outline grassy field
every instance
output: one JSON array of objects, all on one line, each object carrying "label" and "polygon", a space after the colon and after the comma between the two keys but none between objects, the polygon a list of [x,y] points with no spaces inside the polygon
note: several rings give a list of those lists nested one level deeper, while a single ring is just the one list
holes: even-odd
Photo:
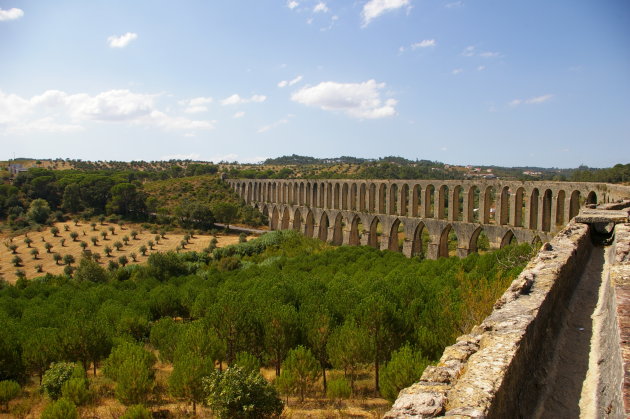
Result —
[{"label": "grassy field", "polygon": [[[81,241],[87,244],[86,250],[101,254],[100,264],[106,268],[109,261],[118,261],[119,257],[126,256],[131,264],[145,262],[151,253],[175,250],[181,243],[184,238],[185,232],[169,233],[158,241],[155,234],[139,225],[128,224],[122,227],[111,223],[98,224],[93,228],[87,223],[81,221],[78,225],[71,221],[54,225],[59,229],[58,237],[54,237],[50,227],[40,231],[35,231],[15,236],[7,234],[0,235],[0,276],[10,283],[14,283],[17,279],[16,270],[21,269],[29,279],[49,273],[54,274],[62,274],[64,269],[63,262],[56,263],[52,256],[58,252],[61,256],[72,255],[78,264],[83,251]],[[185,247],[185,251],[201,251],[209,245],[213,235],[195,235]],[[217,234],[217,247],[227,246],[238,242],[238,234]],[[22,260],[21,266],[17,267],[11,262],[15,256],[19,256]],[[8,248],[12,244],[19,246],[15,254]],[[111,256],[107,257],[104,250],[107,246],[112,249]],[[139,248],[144,245],[148,249],[144,257]],[[114,246],[117,241],[123,244],[119,252]],[[36,259],[31,253],[32,249],[36,249],[39,253]],[[78,236],[75,242],[71,236],[71,232],[76,232]],[[154,241],[153,251],[149,249],[148,241]],[[29,248],[24,241],[27,237],[32,241]],[[50,243],[53,247],[47,253],[46,243]],[[97,237],[98,241],[95,246],[90,239]],[[131,235],[132,230],[139,234],[133,239]],[[42,272],[37,272],[36,265],[41,265]],[[131,256],[132,252],[136,254],[136,263]],[[108,233],[106,239],[101,236],[102,232]],[[123,241],[123,237],[128,237],[128,245]],[[114,228],[113,234],[109,228]],[[64,226],[68,226],[67,232]]]}]

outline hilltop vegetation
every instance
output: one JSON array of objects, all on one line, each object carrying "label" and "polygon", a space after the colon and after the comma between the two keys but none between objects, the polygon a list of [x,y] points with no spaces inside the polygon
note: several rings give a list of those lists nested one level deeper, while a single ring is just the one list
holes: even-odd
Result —
[{"label": "hilltop vegetation", "polygon": [[[61,390],[65,403],[84,404],[95,413],[114,395],[124,405],[144,404],[154,409],[167,409],[177,399],[185,403],[214,402],[211,385],[201,377],[216,375],[220,364],[240,367],[257,375],[258,366],[269,368],[277,391],[292,398],[293,409],[303,405],[297,400],[326,394],[324,376],[329,381],[328,406],[346,397],[366,398],[381,392],[391,398],[403,384],[397,377],[417,374],[429,360],[437,360],[444,347],[486,315],[497,298],[522,268],[532,252],[528,245],[510,246],[494,253],[433,261],[405,258],[398,253],[363,247],[333,247],[290,231],[269,233],[258,239],[215,251],[211,255],[194,253],[152,253],[146,265],[125,266],[108,272],[89,259],[83,259],[74,275],[50,275],[0,288],[0,321],[4,327],[0,339],[0,379],[27,383],[29,378],[46,376],[50,362],[74,362],[90,374],[74,384],[76,391]],[[90,391],[91,397],[69,396],[80,394],[79,387]],[[11,408],[25,408],[29,401],[23,399]]]}]

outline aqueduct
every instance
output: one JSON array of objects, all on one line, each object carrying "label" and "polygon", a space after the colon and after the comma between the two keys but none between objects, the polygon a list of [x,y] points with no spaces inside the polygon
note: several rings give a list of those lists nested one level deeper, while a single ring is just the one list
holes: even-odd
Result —
[{"label": "aqueduct", "polygon": [[377,248],[401,251],[408,257],[421,253],[432,259],[449,255],[449,237],[456,241],[456,254],[461,257],[477,250],[478,239],[482,233],[487,236],[490,248],[499,248],[514,240],[520,242],[547,241],[578,214],[580,207],[589,204],[614,201],[628,195],[628,187],[599,183],[529,182],[494,180],[308,180],[304,179],[272,180],[227,179],[227,181],[242,198],[268,216],[270,229],[295,229],[310,237],[314,237],[338,245],[369,245]]}]

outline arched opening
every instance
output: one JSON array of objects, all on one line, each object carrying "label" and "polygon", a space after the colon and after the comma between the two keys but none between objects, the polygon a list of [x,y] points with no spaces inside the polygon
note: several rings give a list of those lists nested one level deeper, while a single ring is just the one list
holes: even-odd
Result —
[{"label": "arched opening", "polygon": [[458,185],[453,188],[453,195],[451,204],[451,208],[449,208],[453,215],[452,219],[455,221],[463,221],[463,192],[462,194],[463,188]]},{"label": "arched opening", "polygon": [[415,230],[412,245],[412,250],[411,255],[424,257],[427,248],[430,242],[430,236],[425,226],[422,222],[418,224]]},{"label": "arched opening", "polygon": [[513,244],[517,244],[517,240],[512,230],[508,230],[502,239],[501,243],[500,248]]},{"label": "arched opening", "polygon": [[332,209],[332,205],[333,187],[331,183],[327,183],[326,194],[326,208]]},{"label": "arched opening", "polygon": [[312,206],[317,207],[318,203],[318,193],[317,195],[318,189],[318,185],[317,183],[313,183],[311,189],[311,194],[310,203],[307,203],[307,205],[311,204],[312,202]]},{"label": "arched opening", "polygon": [[439,190],[438,203],[438,219],[447,219],[449,210],[449,200],[448,196],[449,192],[449,189],[447,185],[442,185]]},{"label": "arched opening", "polygon": [[535,251],[537,251],[541,248],[542,244],[542,242],[541,238],[537,235],[533,238],[532,242],[532,246]]},{"label": "arched opening", "polygon": [[477,186],[473,186],[469,189],[468,196],[468,218],[469,222],[473,222],[476,223],[480,222],[479,206],[480,204],[480,191]]},{"label": "arched opening", "polygon": [[488,186],[485,190],[484,195],[483,224],[496,224],[496,192],[494,187]]},{"label": "arched opening", "polygon": [[389,202],[388,214],[393,215],[397,214],[398,207],[397,209],[398,186],[395,184],[390,185]]},{"label": "arched opening", "polygon": [[387,201],[386,186],[385,184],[381,184],[379,185],[378,206],[378,212],[381,214],[386,214],[386,203]]},{"label": "arched opening", "polygon": [[404,225],[400,220],[396,219],[392,225],[390,232],[389,240],[388,249],[392,251],[402,252],[404,241],[405,240]]},{"label": "arched opening", "polygon": [[305,187],[304,183],[300,183],[299,188],[299,197],[298,201],[299,205],[304,205],[305,201]]},{"label": "arched opening", "polygon": [[361,211],[365,211],[366,209],[366,184],[361,184],[359,188],[359,199],[358,210]]},{"label": "arched opening", "polygon": [[329,224],[328,215],[324,212],[321,217],[319,228],[318,237],[320,240],[325,241],[327,240]]},{"label": "arched opening", "polygon": [[529,205],[529,229],[536,230],[538,227],[538,210],[539,192],[537,188],[534,188],[531,194]]},{"label": "arched opening", "polygon": [[376,185],[372,183],[369,188],[369,192],[368,209],[369,212],[375,212],[376,206]]},{"label": "arched opening", "polygon": [[517,227],[523,227],[524,217],[523,217],[525,205],[524,194],[524,189],[525,188],[521,187],[516,190],[515,199],[514,223],[513,225]]},{"label": "arched opening", "polygon": [[325,184],[323,183],[321,183],[318,189],[318,203],[320,208],[324,208],[325,206],[325,190],[326,192]]},{"label": "arched opening", "polygon": [[364,227],[359,216],[355,216],[352,222],[349,240],[349,245],[360,245],[362,236],[364,232]]},{"label": "arched opening", "polygon": [[305,202],[306,206],[310,206],[312,201],[311,200],[311,184],[309,183],[307,183],[305,187]]},{"label": "arched opening", "polygon": [[438,251],[438,257],[444,257],[455,256],[457,255],[458,239],[455,231],[449,223],[441,233],[439,246]]},{"label": "arched opening", "polygon": [[333,204],[335,209],[340,209],[340,187],[339,183],[335,183],[334,187]]},{"label": "arched opening", "polygon": [[435,189],[433,185],[428,185],[425,190],[425,197],[424,201],[425,205],[425,218],[433,218],[434,216],[435,193]]},{"label": "arched opening", "polygon": [[296,209],[294,215],[293,225],[293,229],[297,231],[301,231],[302,223],[302,219],[301,214],[299,209]]},{"label": "arched opening", "polygon": [[412,192],[411,212],[411,216],[416,217],[422,214],[421,209],[421,186],[419,185],[414,185]]},{"label": "arched opening", "polygon": [[263,204],[260,210],[263,216],[263,219],[268,219],[269,217],[269,213],[268,206]]},{"label": "arched opening", "polygon": [[402,216],[406,216],[408,215],[409,193],[409,187],[407,184],[403,184],[401,188],[400,195],[401,200],[400,198],[401,203],[400,208],[400,215]]},{"label": "arched opening", "polygon": [[314,231],[314,226],[315,222],[314,217],[312,211],[309,210],[306,217],[305,218],[305,230],[304,232],[305,236],[310,238],[313,237]]},{"label": "arched opening", "polygon": [[555,213],[556,226],[560,227],[565,224],[564,215],[565,217],[565,210],[566,194],[564,190],[560,190],[556,199],[556,215]]},{"label": "arched opening", "polygon": [[573,219],[574,217],[578,215],[580,206],[580,191],[576,190],[572,192],[570,199],[569,215],[569,219]]},{"label": "arched opening", "polygon": [[341,245],[343,241],[343,225],[344,227],[343,218],[341,214],[342,213],[338,213],[335,219],[333,231],[332,244],[335,245]]},{"label": "arched opening", "polygon": [[501,225],[505,225],[509,224],[510,220],[510,191],[508,186],[502,188],[500,195],[499,223]]},{"label": "arched opening", "polygon": [[276,203],[278,202],[277,189],[277,184],[274,182],[272,185],[272,191],[271,198],[271,202]]},{"label": "arched opening", "polygon": [[295,192],[295,188],[293,184],[288,184],[290,185],[287,185],[288,192],[286,204],[293,205],[294,201]]},{"label": "arched opening", "polygon": [[282,204],[286,204],[288,199],[288,187],[286,183],[283,183],[282,186],[282,191],[281,202]]},{"label": "arched opening", "polygon": [[286,230],[290,228],[290,220],[289,207],[286,207],[283,212],[283,214],[281,222],[281,228],[282,230]]},{"label": "arched opening", "polygon": [[274,206],[272,213],[271,222],[271,230],[276,230],[278,229],[279,215],[278,208]]},{"label": "arched opening", "polygon": [[342,187],[341,205],[341,209],[346,210],[348,210],[349,207],[348,202],[349,198],[348,196],[349,192],[348,190],[348,186],[345,182]]},{"label": "arched opening", "polygon": [[542,230],[549,232],[551,229],[551,214],[552,194],[552,190],[548,189],[544,191],[543,200],[543,209],[542,226]]},{"label": "arched opening", "polygon": [[596,193],[593,191],[591,191],[587,196],[586,200],[586,204],[595,204],[595,206],[598,202]]},{"label": "arched opening", "polygon": [[380,249],[380,237],[382,233],[382,226],[378,217],[374,217],[370,227],[368,241],[368,245],[377,249]]},{"label": "arched opening", "polygon": [[473,233],[469,245],[469,250],[472,252],[476,252],[481,254],[487,252],[490,248],[490,243],[487,235],[482,227],[478,227]]},{"label": "arched opening", "polygon": [[357,209],[356,200],[357,202],[357,185],[356,183],[352,183],[350,190],[350,198],[349,209],[353,211]]}]

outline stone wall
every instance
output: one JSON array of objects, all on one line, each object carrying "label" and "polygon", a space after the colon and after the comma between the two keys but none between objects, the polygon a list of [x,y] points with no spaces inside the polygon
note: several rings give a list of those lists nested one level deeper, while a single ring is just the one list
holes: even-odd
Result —
[{"label": "stone wall", "polygon": [[[419,382],[402,391],[386,418],[415,417],[505,418],[516,417],[539,417],[550,375],[557,361],[556,340],[566,319],[572,296],[593,248],[591,237],[591,226],[574,220],[546,244],[497,302],[492,313],[468,335],[460,336],[455,344],[446,348],[438,364],[425,370]],[[590,363],[598,364],[598,360],[606,359],[593,381],[597,400],[591,404],[592,417],[623,417],[621,402],[622,352],[626,365],[630,365],[630,348],[620,349],[619,340],[630,342],[630,326],[627,322],[630,303],[630,224],[618,224],[614,249],[616,262],[610,267],[610,277],[617,289],[602,287],[603,298],[598,309],[604,314],[600,326],[601,332],[613,335],[604,337],[599,358],[593,358]],[[626,387],[630,387],[630,373],[625,372]],[[628,211],[624,220],[628,221]]]}]

